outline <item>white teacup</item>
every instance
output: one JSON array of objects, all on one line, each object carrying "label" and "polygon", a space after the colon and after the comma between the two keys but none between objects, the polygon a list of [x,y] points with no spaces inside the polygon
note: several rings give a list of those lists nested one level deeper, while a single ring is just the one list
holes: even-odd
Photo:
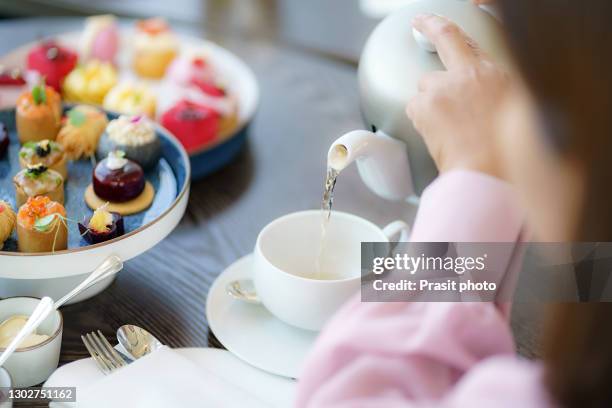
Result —
[{"label": "white teacup", "polygon": [[316,272],[322,234],[322,215],[319,209],[288,214],[273,221],[260,232],[255,246],[253,279],[258,296],[266,308],[279,319],[291,325],[304,329],[318,331],[340,306],[359,290],[361,271],[361,242],[389,242],[394,237],[408,231],[408,226],[402,221],[395,221],[383,229],[364,219],[351,214],[334,211],[327,225],[325,243],[321,258],[319,272]]}]

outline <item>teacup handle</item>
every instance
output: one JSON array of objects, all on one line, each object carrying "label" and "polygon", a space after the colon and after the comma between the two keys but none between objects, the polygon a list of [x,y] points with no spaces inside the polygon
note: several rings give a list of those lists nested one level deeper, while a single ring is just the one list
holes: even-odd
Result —
[{"label": "teacup handle", "polygon": [[402,220],[397,220],[390,223],[383,228],[383,232],[387,239],[391,242],[397,241],[398,242],[406,242],[409,240],[410,232],[410,226]]}]

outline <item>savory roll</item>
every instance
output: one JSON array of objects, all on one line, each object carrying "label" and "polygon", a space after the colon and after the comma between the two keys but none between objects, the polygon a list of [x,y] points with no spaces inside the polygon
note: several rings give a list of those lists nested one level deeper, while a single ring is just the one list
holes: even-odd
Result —
[{"label": "savory roll", "polygon": [[104,131],[108,123],[107,115],[101,110],[89,105],[77,105],[68,111],[62,127],[58,135],[57,140],[63,147],[67,156],[71,160],[76,160],[85,157],[90,157],[95,153],[100,137]]},{"label": "savory roll", "polygon": [[32,87],[31,91],[24,92],[17,100],[16,111],[16,127],[21,144],[31,141],[38,141],[46,139],[55,140],[61,125],[62,110],[60,95],[52,88],[43,84]]},{"label": "savory roll", "polygon": [[20,251],[29,253],[36,252],[48,252],[62,250],[67,248],[67,238],[68,234],[66,220],[66,211],[62,205],[53,201],[47,196],[28,197],[27,202],[20,207],[17,216],[17,227],[18,247]]},{"label": "savory roll", "polygon": [[67,176],[67,160],[66,155],[62,146],[56,142],[45,139],[39,142],[29,142],[23,145],[19,153],[19,161],[21,168],[27,168],[34,165],[41,164],[48,169],[56,171],[66,180]]},{"label": "savory roll", "polygon": [[97,155],[99,159],[105,159],[112,151],[120,151],[124,152],[127,158],[136,162],[146,170],[156,166],[161,155],[161,143],[157,135],[152,121],[144,116],[141,115],[137,116],[122,116],[110,122],[100,140],[98,147]]},{"label": "savory roll", "polygon": [[10,204],[4,201],[0,200],[0,249],[2,249],[4,243],[10,236],[15,226],[16,216]]},{"label": "savory roll", "polygon": [[13,180],[16,192],[16,198],[17,206],[21,206],[27,201],[29,197],[42,196],[46,196],[52,200],[62,204],[64,203],[64,182],[62,177],[58,172],[49,169],[39,163],[22,170],[16,174]]}]

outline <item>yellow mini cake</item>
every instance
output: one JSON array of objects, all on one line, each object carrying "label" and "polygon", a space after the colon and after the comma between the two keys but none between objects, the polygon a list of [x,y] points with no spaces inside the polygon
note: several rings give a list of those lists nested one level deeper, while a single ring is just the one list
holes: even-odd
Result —
[{"label": "yellow mini cake", "polygon": [[63,91],[65,98],[68,102],[87,103],[101,105],[107,93],[117,84],[118,80],[117,72],[113,65],[109,63],[94,60],[74,69],[65,79],[63,85]]},{"label": "yellow mini cake", "polygon": [[104,100],[103,107],[108,110],[114,111],[126,115],[145,115],[153,119],[155,118],[156,108],[156,97],[150,88],[144,84],[122,83],[113,88],[106,96]]},{"label": "yellow mini cake", "polygon": [[168,67],[178,53],[178,43],[174,35],[170,30],[166,21],[160,18],[154,18],[152,19],[142,20],[137,23],[136,32],[134,39],[134,50],[133,69],[139,75],[146,78],[159,79],[163,77]]}]

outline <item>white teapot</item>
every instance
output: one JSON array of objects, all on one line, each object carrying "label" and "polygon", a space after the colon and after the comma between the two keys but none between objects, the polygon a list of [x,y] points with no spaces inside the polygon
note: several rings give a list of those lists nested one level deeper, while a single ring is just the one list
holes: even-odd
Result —
[{"label": "white teapot", "polygon": [[363,181],[370,189],[383,198],[394,200],[408,199],[420,195],[423,190],[437,175],[435,166],[420,135],[416,131],[405,113],[406,106],[411,97],[416,94],[418,81],[427,72],[444,69],[433,45],[411,25],[413,18],[419,13],[433,13],[447,17],[456,23],[488,53],[492,59],[504,65],[507,60],[498,20],[487,12],[465,0],[415,0],[404,8],[390,15],[375,28],[368,40],[361,56],[358,74],[362,109],[366,123],[373,131],[358,130],[347,133],[333,143],[328,153],[328,165],[338,171],[355,161]]}]

